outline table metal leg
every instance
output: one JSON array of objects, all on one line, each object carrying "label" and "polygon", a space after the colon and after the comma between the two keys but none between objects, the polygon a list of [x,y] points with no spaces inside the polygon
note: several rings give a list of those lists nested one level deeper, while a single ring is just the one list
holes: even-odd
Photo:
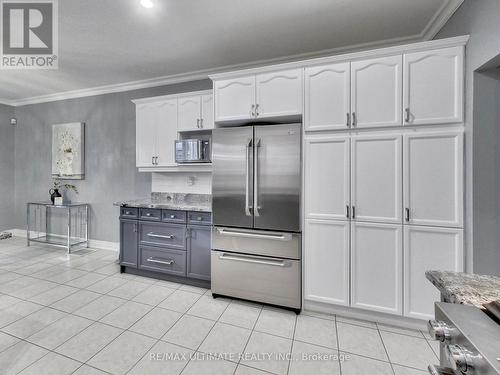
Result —
[{"label": "table metal leg", "polygon": [[29,248],[30,244],[30,204],[27,204],[27,245]]},{"label": "table metal leg", "polygon": [[71,208],[68,207],[68,217],[67,226],[68,224],[67,231],[67,253],[70,254],[71,252],[71,213]]},{"label": "table metal leg", "polygon": [[85,234],[86,246],[88,249],[89,245],[89,208],[87,204],[85,207]]}]

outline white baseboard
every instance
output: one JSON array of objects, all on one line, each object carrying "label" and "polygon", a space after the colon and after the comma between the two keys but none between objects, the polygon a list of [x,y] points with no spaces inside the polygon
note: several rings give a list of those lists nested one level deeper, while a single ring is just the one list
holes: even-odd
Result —
[{"label": "white baseboard", "polygon": [[[114,242],[97,240],[89,239],[89,247],[97,249],[108,250],[118,252],[119,250],[119,242]],[[24,229],[12,229],[5,232],[11,232],[14,237],[23,238],[27,238],[27,231]],[[31,231],[30,233],[30,237],[34,237],[39,235],[42,236],[46,233]],[[59,236],[58,234],[53,236]]]},{"label": "white baseboard", "polygon": [[422,330],[427,330],[427,321],[395,315],[385,314],[380,312],[364,310],[351,307],[329,305],[317,302],[309,301],[304,301],[304,310],[314,312],[330,314],[335,314],[351,318],[371,321],[379,323],[386,324],[403,328]]}]

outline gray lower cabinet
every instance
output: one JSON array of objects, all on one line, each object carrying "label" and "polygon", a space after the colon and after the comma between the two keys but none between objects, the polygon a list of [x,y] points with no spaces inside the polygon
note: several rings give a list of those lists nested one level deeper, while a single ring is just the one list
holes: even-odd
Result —
[{"label": "gray lower cabinet", "polygon": [[[120,220],[120,264],[123,272],[128,268],[139,269],[135,272],[151,271],[178,277],[197,280],[204,283],[210,281],[211,223],[211,214],[155,209],[122,209]],[[136,215],[136,220],[131,219]]]},{"label": "gray lower cabinet", "polygon": [[210,280],[211,274],[211,266],[210,268],[211,260],[210,256],[211,238],[211,226],[200,226],[188,226],[188,242],[187,251],[188,263],[187,276],[193,278],[204,280]]},{"label": "gray lower cabinet", "polygon": [[124,266],[130,267],[137,268],[137,264],[138,228],[138,224],[137,220],[128,220],[120,219],[120,264]]}]

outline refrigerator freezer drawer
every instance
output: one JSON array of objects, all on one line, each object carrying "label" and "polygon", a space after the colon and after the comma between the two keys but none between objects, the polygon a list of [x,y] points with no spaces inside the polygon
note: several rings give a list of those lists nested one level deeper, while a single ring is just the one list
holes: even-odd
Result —
[{"label": "refrigerator freezer drawer", "polygon": [[301,259],[301,235],[298,233],[290,233],[266,231],[224,227],[212,227],[212,249],[249,254],[299,260]]},{"label": "refrigerator freezer drawer", "polygon": [[301,309],[301,272],[300,261],[294,260],[264,257],[218,251],[212,251],[211,256],[212,277],[211,284],[212,293],[282,306],[297,309]]}]

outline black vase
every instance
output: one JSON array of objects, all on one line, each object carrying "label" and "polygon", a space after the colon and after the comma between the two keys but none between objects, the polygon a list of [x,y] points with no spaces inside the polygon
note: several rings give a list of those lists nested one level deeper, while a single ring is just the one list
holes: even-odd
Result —
[{"label": "black vase", "polygon": [[57,197],[62,197],[62,195],[60,194],[58,189],[51,189],[49,190],[50,198],[53,205],[55,201],[56,196]]}]

